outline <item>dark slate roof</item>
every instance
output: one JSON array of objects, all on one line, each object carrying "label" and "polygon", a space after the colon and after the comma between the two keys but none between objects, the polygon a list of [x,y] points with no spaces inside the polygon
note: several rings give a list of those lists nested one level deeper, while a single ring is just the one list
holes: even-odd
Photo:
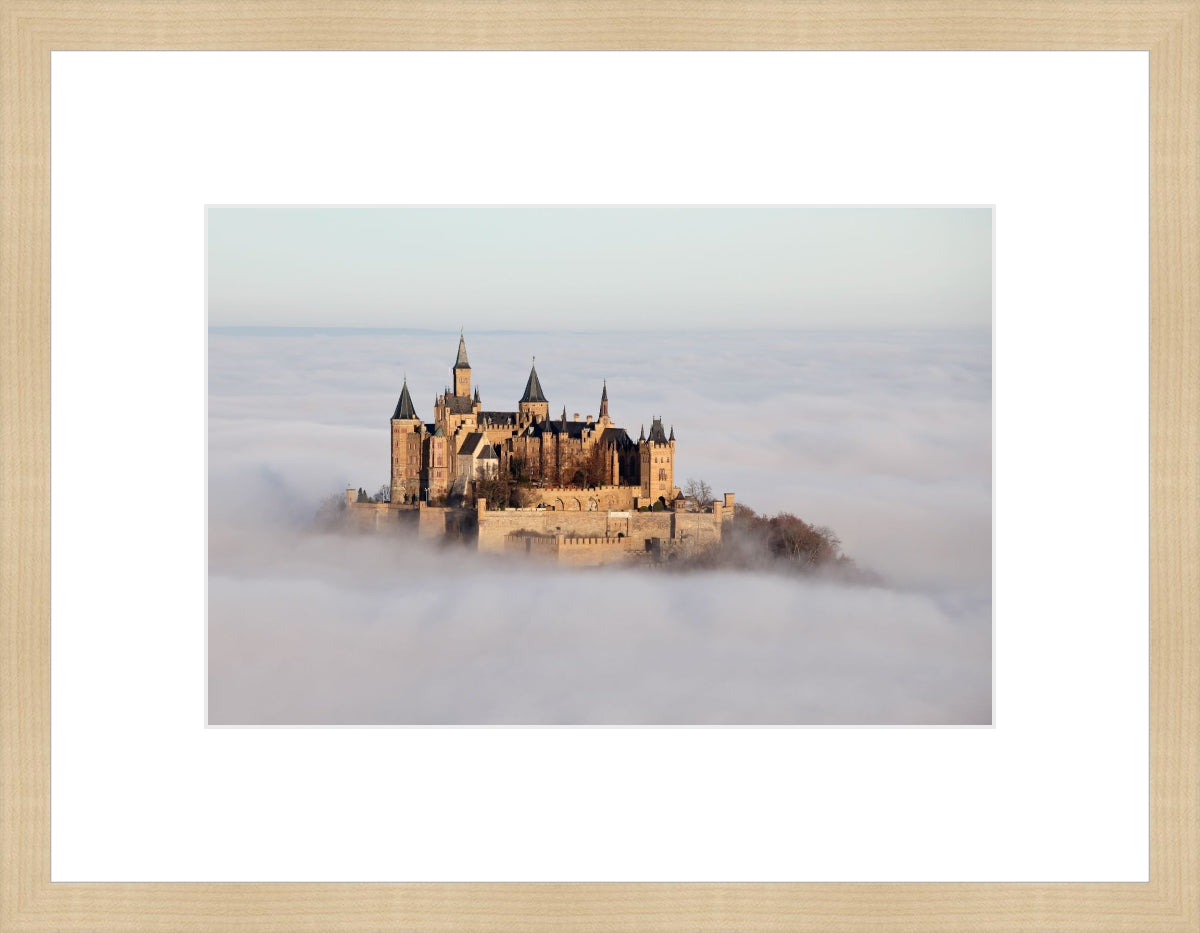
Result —
[{"label": "dark slate roof", "polygon": [[469,414],[473,412],[473,403],[471,399],[465,396],[447,395],[445,398],[445,404],[449,413],[456,414]]},{"label": "dark slate roof", "polygon": [[494,460],[498,459],[498,455],[493,447],[490,443],[486,443],[478,455],[478,459],[485,460]]},{"label": "dark slate roof", "polygon": [[669,442],[664,429],[661,418],[654,418],[648,440],[653,443],[660,443],[665,444]]},{"label": "dark slate roof", "polygon": [[456,362],[453,369],[469,369],[471,368],[468,360],[464,337],[460,333],[460,339]]},{"label": "dark slate roof", "polygon": [[481,424],[505,425],[511,425],[515,426],[517,421],[517,412],[493,411],[481,411],[478,417]]},{"label": "dark slate roof", "polygon": [[405,380],[403,385],[401,394],[397,405],[391,419],[417,419],[417,415]]},{"label": "dark slate roof", "polygon": [[608,400],[606,384],[606,380],[604,380],[603,384],[601,400],[603,402],[609,401]]},{"label": "dark slate roof", "polygon": [[524,402],[547,402],[537,375],[535,366],[531,366],[531,371],[523,395],[519,401]]},{"label": "dark slate roof", "polygon": [[574,438],[581,438],[584,431],[592,427],[585,422],[573,421],[564,422],[559,418],[554,419],[545,419],[538,423],[531,426],[527,433],[531,436],[540,437],[549,434]]},{"label": "dark slate roof", "polygon": [[634,443],[624,428],[611,427],[604,430],[599,437],[599,443],[604,444],[613,444],[619,449],[623,449],[635,446]]},{"label": "dark slate roof", "polygon": [[459,455],[476,456],[481,449],[487,445],[486,435],[482,432],[471,432],[467,436],[462,446],[459,451]]}]

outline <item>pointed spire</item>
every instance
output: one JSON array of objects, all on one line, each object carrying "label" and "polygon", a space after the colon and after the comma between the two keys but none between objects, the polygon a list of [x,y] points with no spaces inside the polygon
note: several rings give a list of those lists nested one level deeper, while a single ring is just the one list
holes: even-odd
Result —
[{"label": "pointed spire", "polygon": [[674,429],[672,424],[670,431],[669,441],[674,442],[675,440]]},{"label": "pointed spire", "polygon": [[644,442],[646,439],[644,426],[644,422],[641,427],[641,430],[639,438],[639,442]]},{"label": "pointed spire", "polygon": [[609,417],[608,400],[606,384],[606,380],[604,380],[600,404],[599,417],[602,420]]},{"label": "pointed spire", "polygon": [[460,329],[460,338],[456,362],[453,369],[469,369],[471,368],[468,360],[464,337]]},{"label": "pointed spire", "polygon": [[561,422],[564,429],[566,425],[567,420],[566,413],[566,408],[564,404],[561,417]]},{"label": "pointed spire", "polygon": [[601,402],[607,402],[608,400],[606,385],[606,378],[602,382],[602,391]]},{"label": "pointed spire", "polygon": [[539,380],[537,375],[535,366],[531,366],[531,371],[523,395],[519,401],[522,402],[547,402]]},{"label": "pointed spire", "polygon": [[394,419],[417,419],[417,415],[407,385],[407,381],[405,377],[400,397],[397,405],[392,417]]},{"label": "pointed spire", "polygon": [[478,386],[476,386],[473,399],[474,403],[478,403],[481,401],[480,396],[480,391]]}]

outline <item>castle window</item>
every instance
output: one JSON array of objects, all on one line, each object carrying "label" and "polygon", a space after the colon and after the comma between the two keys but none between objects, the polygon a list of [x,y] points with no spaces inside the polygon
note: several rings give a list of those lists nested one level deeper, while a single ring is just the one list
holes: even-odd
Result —
[{"label": "castle window", "polygon": [[658,477],[659,481],[666,481],[666,473],[665,469],[660,468],[658,472]]}]

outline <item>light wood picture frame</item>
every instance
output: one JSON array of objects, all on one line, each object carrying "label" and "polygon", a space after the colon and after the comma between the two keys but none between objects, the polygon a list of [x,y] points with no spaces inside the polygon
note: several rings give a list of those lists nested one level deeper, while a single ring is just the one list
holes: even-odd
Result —
[{"label": "light wood picture frame", "polygon": [[[0,930],[387,930],[512,929],[763,930],[1200,931],[1200,499],[1197,486],[1200,440],[1200,0],[978,0],[971,2],[696,0],[663,3],[455,0],[451,2],[262,0],[0,0],[0,635]],[[1137,884],[93,884],[50,882],[50,52],[73,49],[516,49],[1149,50],[1151,123],[1150,710],[1150,882]]]}]

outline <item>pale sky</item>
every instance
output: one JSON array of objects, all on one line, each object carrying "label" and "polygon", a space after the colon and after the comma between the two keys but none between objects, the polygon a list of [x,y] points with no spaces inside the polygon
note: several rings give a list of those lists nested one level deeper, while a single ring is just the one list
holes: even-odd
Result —
[{"label": "pale sky", "polygon": [[583,208],[271,208],[215,207],[207,210],[209,326],[393,327],[451,330],[707,330],[769,328],[887,328],[990,327],[992,307],[992,208],[691,208],[687,207]]}]

